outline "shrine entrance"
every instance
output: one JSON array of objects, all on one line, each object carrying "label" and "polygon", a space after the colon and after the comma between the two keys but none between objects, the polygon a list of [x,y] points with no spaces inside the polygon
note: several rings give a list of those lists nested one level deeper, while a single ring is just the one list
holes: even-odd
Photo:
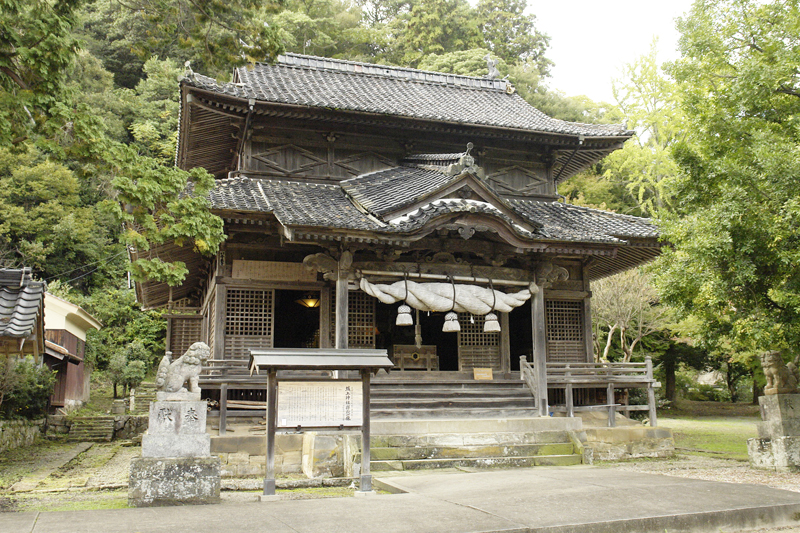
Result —
[{"label": "shrine entrance", "polygon": [[[442,332],[446,312],[412,312],[415,326],[397,326],[395,322],[400,304],[384,304],[377,301],[375,311],[375,348],[387,350],[395,365],[395,370],[414,371],[471,372],[475,368],[490,368],[495,372],[519,372],[519,356],[524,355],[529,356],[532,352],[531,317],[530,304],[526,303],[509,313],[507,319],[500,317],[509,332],[484,333],[484,316],[472,316],[468,313],[459,313],[459,333]],[[416,344],[417,317],[419,317],[421,339],[420,346]]]}]

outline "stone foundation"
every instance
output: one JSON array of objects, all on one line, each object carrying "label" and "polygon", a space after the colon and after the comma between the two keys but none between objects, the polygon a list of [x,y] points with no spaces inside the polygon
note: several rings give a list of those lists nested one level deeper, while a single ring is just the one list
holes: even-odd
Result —
[{"label": "stone foundation", "polygon": [[758,425],[758,438],[748,439],[748,454],[752,468],[796,472],[800,471],[800,394],[777,394],[759,397],[759,402],[762,420]]},{"label": "stone foundation", "polygon": [[[360,441],[360,434],[352,434],[308,432],[300,434],[276,434],[275,470],[277,475],[304,473],[308,478],[335,478],[353,475],[353,459],[358,453]],[[239,437],[212,437],[211,446],[211,453],[218,455],[221,461],[221,476],[226,478],[245,477],[263,477],[265,473],[265,457],[266,449],[265,436],[243,436]]]},{"label": "stone foundation", "polygon": [[584,447],[591,452],[594,460],[613,461],[640,458],[664,458],[673,456],[675,452],[672,430],[667,428],[636,426],[605,428],[588,428],[584,430],[586,437]]},{"label": "stone foundation", "polygon": [[219,503],[220,499],[220,461],[218,457],[191,458],[168,458],[138,457],[131,460],[128,499],[129,505],[137,507]]},{"label": "stone foundation", "polygon": [[0,452],[34,444],[37,439],[42,436],[45,420],[37,420],[33,421],[21,420],[2,420],[0,423]]}]

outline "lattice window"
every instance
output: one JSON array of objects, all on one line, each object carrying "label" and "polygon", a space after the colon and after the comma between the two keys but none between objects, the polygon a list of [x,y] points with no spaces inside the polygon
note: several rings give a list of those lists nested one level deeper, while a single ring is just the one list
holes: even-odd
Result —
[{"label": "lattice window", "polygon": [[274,289],[238,289],[228,288],[226,302],[225,341],[225,358],[248,360],[250,349],[265,348],[271,348],[273,344],[274,310]]},{"label": "lattice window", "polygon": [[484,333],[485,316],[472,316],[468,313],[459,313],[460,332],[458,334],[459,356],[459,364],[460,370],[469,370],[475,368],[489,368],[500,370],[502,365],[500,350],[500,333]]},{"label": "lattice window", "polygon": [[235,289],[227,288],[225,335],[258,336],[270,336],[272,331],[274,308],[273,309],[274,295],[274,290]]},{"label": "lattice window", "polygon": [[586,348],[584,334],[584,303],[580,300],[546,300],[545,305],[545,310],[547,341],[547,361],[558,362],[586,362]]},{"label": "lattice window", "polygon": [[201,341],[202,317],[198,315],[189,317],[170,317],[170,345],[167,349],[173,353],[173,358],[176,358],[184,354],[193,343]]},{"label": "lattice window", "polygon": [[[375,349],[375,298],[361,291],[349,291],[348,322],[348,348],[354,348]],[[335,290],[331,298],[331,346],[335,346],[336,314]]]}]

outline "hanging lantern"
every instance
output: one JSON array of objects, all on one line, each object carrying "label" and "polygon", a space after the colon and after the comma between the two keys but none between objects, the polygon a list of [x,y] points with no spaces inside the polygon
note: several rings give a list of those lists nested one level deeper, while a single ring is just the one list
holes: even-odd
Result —
[{"label": "hanging lantern", "polygon": [[491,333],[500,332],[501,328],[496,314],[490,311],[485,317],[484,332]]},{"label": "hanging lantern", "polygon": [[445,315],[445,319],[442,332],[460,332],[460,326],[457,313],[454,311],[456,300],[456,289],[454,281],[452,275],[448,275],[450,281],[453,289],[453,303],[450,311]]},{"label": "hanging lantern", "polygon": [[452,311],[445,314],[445,320],[442,332],[460,332],[460,325],[458,319],[458,314]]},{"label": "hanging lantern", "polygon": [[413,325],[413,320],[411,314],[411,309],[408,305],[404,304],[398,307],[398,313],[396,321],[396,326],[409,326]]},{"label": "hanging lantern", "polygon": [[489,333],[493,333],[500,332],[501,330],[497,315],[493,312],[496,304],[496,296],[491,278],[490,277],[489,283],[493,298],[492,309],[485,317],[484,332]]},{"label": "hanging lantern", "polygon": [[[411,308],[405,303],[398,308],[398,313],[396,321],[396,326],[408,326],[413,325],[413,320],[411,316]],[[405,279],[405,296],[404,300],[407,300],[408,296],[408,273],[406,272],[404,277]]]}]

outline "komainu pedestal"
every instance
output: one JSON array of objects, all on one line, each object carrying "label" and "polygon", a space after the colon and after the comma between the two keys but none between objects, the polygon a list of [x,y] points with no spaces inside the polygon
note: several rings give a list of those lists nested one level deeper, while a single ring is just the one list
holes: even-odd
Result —
[{"label": "komainu pedestal", "polygon": [[[207,402],[200,400],[200,391],[196,383],[197,371],[186,372],[180,364],[191,356],[198,360],[207,358],[208,347],[202,343],[195,343],[186,354],[174,363],[170,361],[170,355],[165,356],[159,371],[159,377],[163,383],[155,401],[150,404],[149,425],[147,433],[142,437],[142,456],[131,460],[128,499],[130,505],[139,507],[147,506],[218,503],[220,499],[220,459],[210,455],[210,436],[206,432]],[[198,367],[202,364],[191,361],[192,367]],[[189,382],[189,390],[182,387],[185,382]],[[167,368],[162,377],[161,370]]]},{"label": "komainu pedestal", "polygon": [[800,394],[773,394],[759,397],[762,421],[758,425],[758,437],[747,441],[751,467],[782,471],[800,471]]}]

